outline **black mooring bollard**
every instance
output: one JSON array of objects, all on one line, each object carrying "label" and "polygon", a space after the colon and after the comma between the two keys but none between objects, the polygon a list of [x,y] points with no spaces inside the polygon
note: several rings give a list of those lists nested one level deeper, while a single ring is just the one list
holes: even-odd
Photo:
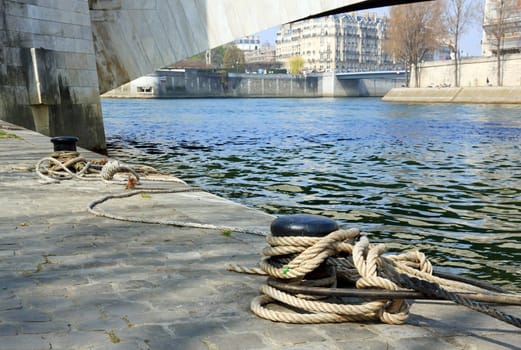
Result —
[{"label": "black mooring bollard", "polygon": [[322,237],[330,233],[339,229],[338,224],[333,220],[323,216],[307,214],[297,214],[293,215],[281,216],[273,221],[270,228],[271,232],[275,236],[299,236],[318,237]]},{"label": "black mooring bollard", "polygon": [[[272,235],[280,237],[287,236],[323,237],[330,233],[339,229],[338,224],[333,220],[323,216],[307,214],[298,214],[294,215],[281,216],[273,221],[270,228]],[[306,275],[306,279],[319,279],[327,277],[336,272],[327,263],[323,263],[316,269],[312,272]],[[270,258],[270,263],[276,266],[281,267],[296,257],[296,254],[288,254],[290,255],[279,256],[275,258]]]},{"label": "black mooring bollard", "polygon": [[79,138],[74,136],[57,136],[59,137],[55,137],[51,138],[51,142],[53,143],[54,147],[54,152],[63,151],[71,151],[76,152],[76,144],[79,140]]}]

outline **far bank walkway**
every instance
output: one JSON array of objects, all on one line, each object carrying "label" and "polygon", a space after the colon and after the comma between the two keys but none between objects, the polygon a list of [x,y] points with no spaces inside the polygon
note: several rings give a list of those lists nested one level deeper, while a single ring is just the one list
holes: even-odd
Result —
[{"label": "far bank walkway", "polygon": [[[229,263],[255,266],[266,243],[262,236],[232,233],[229,237],[220,231],[118,221],[94,216],[85,210],[88,203],[107,194],[125,192],[124,186],[95,181],[66,180],[56,184],[41,184],[33,168],[38,160],[52,154],[52,145],[48,137],[0,121],[0,349],[101,349],[188,349],[220,350],[239,349],[411,349],[519,349],[521,345],[521,330],[486,316],[446,302],[415,302],[406,325],[396,326],[378,323],[358,323],[307,325],[290,325],[262,320],[250,312],[249,305],[265,278],[227,272],[225,266]],[[104,203],[101,209],[116,214],[236,226],[267,231],[274,217],[203,192],[140,196]],[[82,155],[90,159],[104,158],[79,148]],[[510,312],[519,316],[521,308],[508,308]],[[2,132],[17,136],[7,138]]]}]

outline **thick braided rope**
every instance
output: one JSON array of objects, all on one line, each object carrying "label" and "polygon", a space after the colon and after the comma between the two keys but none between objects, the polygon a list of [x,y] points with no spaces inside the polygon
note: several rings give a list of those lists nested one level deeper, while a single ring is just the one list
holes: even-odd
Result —
[{"label": "thick braided rope", "polygon": [[[356,282],[356,288],[371,288],[375,287],[390,290],[398,290],[399,286],[389,279],[378,276],[377,268],[380,264],[380,256],[385,252],[385,246],[381,243],[370,248],[368,238],[363,236],[355,246],[353,252],[353,261],[361,277]],[[383,308],[379,310],[379,317],[382,322],[392,324],[401,324],[405,322],[409,314],[409,305],[404,299],[391,299]]]},{"label": "thick braided rope", "polygon": [[465,306],[471,309],[488,315],[502,321],[510,324],[521,329],[521,319],[517,317],[510,315],[481,303],[478,303],[467,298],[463,295],[448,291],[438,285],[438,284],[429,282],[415,277],[411,277],[405,274],[400,274],[398,277],[402,284],[431,296],[439,297],[447,300],[451,300],[458,304]]},{"label": "thick braided rope", "polygon": [[[308,281],[302,281],[306,274],[314,270],[330,257],[334,257],[341,253],[356,256],[356,261],[353,265],[357,267],[360,277],[359,287],[375,287],[392,290],[396,290],[400,287],[391,281],[377,275],[378,265],[385,246],[379,245],[370,248],[367,238],[363,237],[357,243],[353,245],[355,238],[360,236],[360,231],[356,229],[334,231],[324,237],[280,237],[268,236],[267,241],[271,245],[263,250],[265,256],[259,264],[262,274],[285,280],[300,281],[302,285],[309,285]],[[363,302],[356,304],[341,304],[333,302],[310,300],[309,296],[301,295],[296,296],[279,290],[271,286],[264,285],[260,288],[262,295],[254,299],[251,304],[251,310],[260,317],[279,322],[298,323],[318,323],[375,320],[379,319],[383,322],[393,324],[401,324],[408,318],[409,305],[404,300],[382,300]],[[305,313],[297,313],[271,310],[264,305],[275,302],[305,311]],[[290,254],[298,254],[295,258],[282,267],[273,266],[270,262],[270,258]],[[228,269],[239,272],[256,273],[256,269],[244,268],[233,265]]]},{"label": "thick braided rope", "polygon": [[[91,163],[82,157],[77,157],[69,160],[64,163],[53,157],[45,157],[40,159],[36,165],[36,171],[38,175],[44,182],[49,183],[59,182],[59,180],[76,178],[77,179],[92,179],[90,178],[85,178],[84,175],[91,166]],[[79,163],[83,163],[85,164],[80,171],[76,172],[71,171],[69,168]]]},{"label": "thick braided rope", "polygon": [[[83,158],[78,156],[73,158],[70,157],[80,154],[76,152],[55,152],[52,157],[45,157],[39,160],[36,166],[36,171],[39,177],[46,183],[55,183],[61,180],[73,179],[90,180],[98,180],[100,177],[86,177],[87,172],[93,167],[92,163]],[[111,182],[116,174],[122,172],[130,173],[139,182],[140,177],[134,169],[116,160],[112,160],[103,165],[99,174],[102,180],[106,182]],[[74,168],[76,171],[69,170]]]},{"label": "thick braided rope", "polygon": [[[484,293],[488,292],[487,290],[470,284],[446,279],[432,275],[431,272],[422,271],[410,266],[412,264],[405,264],[401,259],[397,259],[393,256],[382,257],[381,262],[385,272],[396,270],[398,272],[424,280],[431,283],[435,283],[448,291],[459,292],[467,292]],[[413,257],[416,255],[409,255],[409,257]],[[414,260],[409,260],[409,262],[414,262]],[[431,267],[430,271],[432,271]]]},{"label": "thick braided rope", "polygon": [[[250,306],[252,311],[260,317],[274,321],[290,323],[322,323],[358,321],[364,321],[376,318],[383,302],[375,301],[359,305],[337,304],[313,300],[306,300],[281,291],[268,285],[263,285],[261,288],[262,295],[253,299]],[[299,313],[271,310],[263,305],[276,301],[283,304],[292,306],[299,309],[308,311],[308,313]]]},{"label": "thick braided rope", "polygon": [[252,311],[257,315],[262,318],[277,322],[305,324],[330,323],[336,323],[363,320],[369,320],[371,318],[364,315],[359,318],[350,318],[349,316],[327,313],[316,313],[304,314],[281,311],[271,310],[267,309],[265,305],[273,302],[275,300],[267,295],[262,295],[253,299],[250,306]]},{"label": "thick braided rope", "polygon": [[[324,237],[319,238],[309,237],[280,237],[268,236],[266,241],[277,248],[274,251],[266,250],[264,252],[270,254],[277,253],[276,255],[285,255],[290,252],[295,253],[301,252],[298,256],[285,266],[281,268],[277,268],[269,263],[269,258],[274,255],[269,255],[261,260],[260,264],[260,268],[266,272],[270,276],[282,279],[287,279],[302,278],[308,273],[314,270],[325,260],[329,257],[336,254],[335,243],[342,242],[347,240],[351,241],[360,234],[359,229],[352,229],[348,230],[339,230],[331,233]],[[290,245],[294,241],[296,246],[286,250],[285,247]]]},{"label": "thick braided rope", "polygon": [[[224,231],[229,231],[265,236],[267,235],[264,231],[238,227],[216,225],[194,222],[189,222],[173,220],[165,220],[141,218],[142,217],[124,216],[108,213],[95,209],[95,207],[109,200],[114,199],[127,198],[141,194],[170,194],[188,192],[205,192],[201,188],[187,187],[186,188],[166,189],[160,189],[154,190],[150,189],[142,190],[138,190],[116,194],[110,194],[90,202],[87,206],[87,211],[94,215],[122,221],[144,223],[168,225],[182,227],[188,227],[204,229],[210,229]],[[247,271],[239,271],[243,273]]]},{"label": "thick braided rope", "polygon": [[128,172],[132,174],[139,183],[139,176],[134,169],[128,166],[123,164],[117,160],[111,160],[104,165],[100,173],[101,178],[105,181],[111,181],[115,175],[120,172]]},{"label": "thick braided rope", "polygon": [[433,271],[432,265],[423,253],[418,250],[412,250],[405,253],[396,255],[388,256],[392,260],[414,268],[415,269],[426,273],[430,275]]},{"label": "thick braided rope", "polygon": [[[371,245],[364,235],[353,245],[354,240],[359,234],[359,230],[338,230],[322,238],[306,237],[278,237],[268,236],[267,240],[271,246],[264,249],[265,257],[261,260],[260,268],[246,268],[236,265],[231,265],[227,268],[232,271],[265,275],[299,286],[312,286],[314,281],[304,279],[307,273],[320,265],[327,259],[340,269],[337,274],[347,271],[350,281],[355,282],[357,288],[377,288],[394,291],[405,287],[419,291],[425,295],[450,300],[518,327],[521,326],[520,319],[465,297],[464,293],[484,293],[490,295],[490,290],[467,283],[442,278],[432,275],[432,266],[424,254],[416,250],[404,254],[383,256],[386,247],[382,244]],[[403,324],[408,317],[410,306],[404,299],[377,300],[355,304],[339,304],[337,300],[330,302],[307,295],[294,295],[277,289],[273,286],[266,284],[261,287],[261,295],[252,300],[250,307],[253,312],[260,317],[274,321],[292,323],[319,323],[376,320],[390,324]],[[270,258],[289,254],[300,254],[283,266],[273,266],[270,262]],[[287,307],[288,311],[278,311],[268,307],[272,303]],[[331,276],[323,280],[332,285]],[[293,312],[296,307],[301,312]],[[308,265],[306,258],[312,261]]]}]

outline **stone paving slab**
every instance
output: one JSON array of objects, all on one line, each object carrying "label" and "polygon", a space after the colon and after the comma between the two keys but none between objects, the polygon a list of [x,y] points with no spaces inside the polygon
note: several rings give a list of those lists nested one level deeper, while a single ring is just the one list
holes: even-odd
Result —
[{"label": "stone paving slab", "polygon": [[[62,181],[57,184],[41,184],[34,171],[35,162],[53,152],[48,138],[28,130],[2,129],[19,137],[0,140],[0,349],[200,349],[204,350],[245,349],[520,349],[521,330],[481,314],[447,302],[417,301],[412,308],[412,314],[405,325],[396,326],[376,323],[357,323],[310,325],[290,325],[260,319],[250,312],[249,305],[265,278],[228,272],[224,267],[229,263],[256,265],[266,244],[262,236],[234,233],[228,236],[219,230],[191,228],[119,221],[92,215],[85,210],[88,203],[107,194],[125,192],[123,185],[107,184],[100,181]],[[99,209],[118,215],[129,215],[245,227],[268,231],[273,217],[204,192],[189,192],[135,197],[103,203]],[[98,160],[103,156],[80,149],[82,156]],[[509,307],[508,311],[519,316],[520,308]],[[182,184],[168,184],[179,189]]]}]

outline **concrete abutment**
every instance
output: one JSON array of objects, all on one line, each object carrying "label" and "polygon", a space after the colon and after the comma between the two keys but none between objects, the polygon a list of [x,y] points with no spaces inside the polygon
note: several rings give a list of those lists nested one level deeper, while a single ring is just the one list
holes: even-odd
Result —
[{"label": "concrete abutment", "polygon": [[88,2],[79,0],[31,1],[17,1],[1,0],[0,5],[2,16],[0,23],[0,119],[37,131],[48,136],[73,134],[80,138],[80,145],[93,150],[104,151],[106,146],[100,103],[100,94],[97,75]]}]

